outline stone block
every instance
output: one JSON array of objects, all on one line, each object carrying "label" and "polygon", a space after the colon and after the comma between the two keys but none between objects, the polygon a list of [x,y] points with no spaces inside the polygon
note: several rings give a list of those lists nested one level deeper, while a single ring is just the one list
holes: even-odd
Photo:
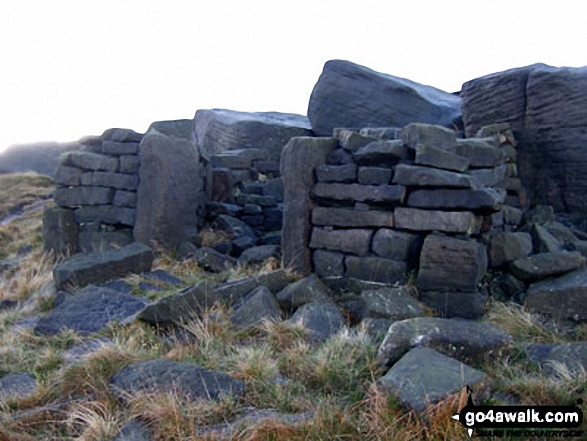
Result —
[{"label": "stone block", "polygon": [[78,227],[76,223],[73,210],[56,207],[47,207],[43,213],[43,224],[42,229],[43,243],[43,247],[46,252],[53,252],[55,256],[63,255],[67,256],[75,253],[79,250],[78,241]]},{"label": "stone block", "polygon": [[418,144],[416,148],[415,164],[433,167],[459,172],[464,172],[468,170],[470,164],[469,159],[438,147],[424,144]]},{"label": "stone block", "polygon": [[354,164],[347,164],[343,165],[323,165],[317,166],[315,170],[316,176],[318,182],[335,182],[350,183],[356,181],[357,177],[357,166]]},{"label": "stone block", "polygon": [[120,224],[129,226],[133,226],[135,223],[136,211],[134,208],[121,207],[110,205],[103,205],[99,206],[86,206],[75,210],[75,214],[76,222],[81,223],[90,223],[88,222],[104,223],[114,225]]},{"label": "stone block", "polygon": [[114,189],[103,187],[88,187],[56,188],[54,198],[56,205],[63,207],[74,207],[83,206],[102,205],[111,203],[114,193]]},{"label": "stone block", "polygon": [[358,149],[353,155],[355,162],[360,165],[395,165],[401,160],[410,159],[411,153],[401,140],[385,141],[387,140],[378,140]]},{"label": "stone block", "polygon": [[107,155],[100,154],[84,151],[70,151],[61,155],[60,160],[61,165],[76,167],[86,170],[116,172],[118,168],[118,158]]},{"label": "stone block", "polygon": [[441,126],[428,124],[417,123],[413,123],[404,127],[397,133],[396,137],[404,142],[406,146],[415,149],[421,144],[427,146],[432,146],[447,151],[452,151],[456,146],[457,133],[453,130]]},{"label": "stone block", "polygon": [[484,315],[486,298],[478,292],[458,292],[436,291],[423,291],[420,295],[420,301],[430,308],[435,311],[437,317],[448,318],[462,318],[470,320],[475,320],[480,318]]},{"label": "stone block", "polygon": [[337,230],[330,231],[320,228],[314,228],[312,232],[310,243],[310,247],[316,249],[322,248],[334,251],[340,251],[355,254],[361,256],[366,256],[369,252],[373,231],[366,229],[359,229]]},{"label": "stone block", "polygon": [[122,142],[106,140],[102,144],[102,149],[103,153],[107,154],[116,155],[134,155],[138,153],[139,146],[139,142]]},{"label": "stone block", "polygon": [[140,143],[143,137],[143,135],[134,131],[130,129],[116,128],[112,128],[104,131],[101,137],[104,141],[126,142],[129,143]]},{"label": "stone block", "polygon": [[396,228],[414,231],[436,231],[450,233],[463,233],[471,235],[478,234],[481,228],[482,218],[479,216],[467,211],[454,212],[425,210],[410,208],[397,207],[394,211],[394,219]]},{"label": "stone block", "polygon": [[358,211],[350,209],[338,208],[315,207],[312,212],[312,224],[320,226],[353,227],[394,227],[393,212],[375,211]]},{"label": "stone block", "polygon": [[510,268],[513,274],[520,279],[530,283],[550,277],[559,276],[574,270],[584,267],[587,259],[578,252],[558,251],[538,254],[516,260],[510,264]]},{"label": "stone block", "polygon": [[321,250],[314,250],[313,256],[314,272],[320,277],[325,277],[342,276],[344,273],[344,254],[340,252]]},{"label": "stone block", "polygon": [[379,257],[368,256],[366,257],[359,257],[348,255],[345,259],[345,265],[346,269],[345,276],[350,278],[386,284],[404,283],[406,281],[408,268],[407,263]]},{"label": "stone block", "polygon": [[470,138],[466,139],[458,139],[455,153],[469,159],[471,167],[495,167],[505,163],[505,154],[504,150],[493,145],[484,139],[476,138]]},{"label": "stone block", "polygon": [[327,155],[326,164],[333,165],[355,164],[352,153],[342,148],[338,148]]},{"label": "stone block", "polygon": [[499,166],[490,168],[483,168],[470,170],[470,174],[477,187],[490,187],[505,188],[506,178],[508,168],[506,164],[504,164]]},{"label": "stone block", "polygon": [[375,254],[379,256],[397,261],[412,262],[417,262],[422,244],[421,236],[405,232],[383,228],[376,231],[372,241],[372,249]]},{"label": "stone block", "polygon": [[333,134],[334,138],[338,139],[340,146],[345,150],[353,152],[366,145],[378,139],[369,136],[360,134],[356,130],[348,129],[334,129]]},{"label": "stone block", "polygon": [[62,165],[57,168],[55,176],[55,184],[63,186],[76,186],[80,185],[81,181],[81,177],[84,171],[78,168]]},{"label": "stone block", "polygon": [[497,233],[492,236],[489,243],[489,263],[491,268],[500,268],[516,260],[527,256],[531,253],[533,248],[530,234],[522,232],[507,233]]},{"label": "stone block", "polygon": [[405,164],[398,164],[395,168],[394,172],[393,183],[406,186],[423,187],[441,187],[464,188],[471,188],[473,183],[472,179],[469,175],[423,166],[416,166]]},{"label": "stone block", "polygon": [[132,155],[123,155],[119,157],[119,173],[136,174],[139,170],[140,164],[140,160],[138,156]]},{"label": "stone block", "polygon": [[268,179],[263,188],[263,195],[267,196],[271,196],[277,203],[283,202],[284,194],[283,181],[281,177],[277,177],[279,178]]},{"label": "stone block", "polygon": [[125,190],[136,190],[138,186],[138,176],[128,174],[105,172],[94,172],[90,173],[90,183],[85,185],[104,187],[108,187]]},{"label": "stone block", "polygon": [[391,183],[390,182],[392,175],[392,171],[390,168],[376,167],[359,167],[358,172],[358,183],[364,185],[379,185]]},{"label": "stone block", "polygon": [[234,195],[235,191],[234,186],[235,184],[233,174],[229,168],[221,167],[216,167],[212,169],[212,184],[210,190],[210,200],[213,202],[234,203]]},{"label": "stone block", "polygon": [[137,200],[137,196],[136,192],[121,190],[117,190],[114,195],[113,201],[113,205],[123,207],[129,207],[133,208],[136,207]]},{"label": "stone block", "polygon": [[464,210],[476,212],[489,213],[498,211],[502,208],[505,198],[505,191],[487,188],[479,189],[421,189],[410,192],[407,203],[408,206],[418,208],[444,210]]},{"label": "stone block", "polygon": [[332,201],[336,201],[349,204],[357,202],[362,202],[380,204],[401,204],[404,200],[406,193],[406,187],[398,185],[381,185],[377,186],[369,185],[351,184],[329,183],[317,183],[312,190],[312,196],[320,200]]}]

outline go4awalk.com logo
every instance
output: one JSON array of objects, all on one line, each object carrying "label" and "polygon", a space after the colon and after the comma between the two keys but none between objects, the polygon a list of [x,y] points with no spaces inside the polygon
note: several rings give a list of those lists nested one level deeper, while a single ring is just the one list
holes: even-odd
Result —
[{"label": "go4awalk.com logo", "polygon": [[[583,431],[578,429],[583,424],[583,415],[581,409],[577,406],[476,406],[472,399],[472,391],[467,385],[468,398],[466,406],[451,418],[460,422],[467,430],[469,437],[475,436],[504,437],[502,436],[527,438],[536,437],[562,437],[566,438],[583,436]],[[580,405],[584,402],[579,399],[576,404]]]}]

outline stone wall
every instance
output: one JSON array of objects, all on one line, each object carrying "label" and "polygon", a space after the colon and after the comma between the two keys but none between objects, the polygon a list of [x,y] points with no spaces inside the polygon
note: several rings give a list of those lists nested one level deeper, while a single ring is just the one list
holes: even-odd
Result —
[{"label": "stone wall", "polygon": [[[284,263],[300,273],[315,272],[324,279],[344,279],[387,284],[404,283],[411,279],[422,293],[422,300],[445,315],[481,315],[485,299],[477,292],[477,286],[488,267],[486,244],[491,230],[512,230],[521,220],[521,210],[504,203],[520,205],[520,192],[515,164],[515,143],[506,125],[485,127],[478,138],[458,139],[456,132],[439,126],[412,124],[396,132],[395,139],[389,139],[390,130],[364,130],[335,129],[333,138],[294,138],[284,151],[283,166],[290,168],[284,178],[286,220],[293,225],[308,225],[307,231],[294,235],[285,227],[283,237]],[[318,141],[329,146],[321,150],[321,158],[305,161],[311,148],[316,152]],[[314,170],[305,182],[299,176],[306,169]],[[305,198],[302,209],[289,209]]]}]

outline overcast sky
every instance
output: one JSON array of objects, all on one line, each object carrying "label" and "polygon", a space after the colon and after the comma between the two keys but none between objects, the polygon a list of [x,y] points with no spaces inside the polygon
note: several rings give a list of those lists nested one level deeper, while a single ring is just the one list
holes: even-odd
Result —
[{"label": "overcast sky", "polygon": [[100,133],[108,127],[126,127],[142,132],[155,120],[192,118],[198,108],[227,108],[246,111],[279,111],[306,114],[310,93],[328,59],[346,59],[386,73],[424,83],[451,92],[459,90],[463,82],[493,72],[538,62],[559,66],[587,66],[585,1],[547,0],[435,1],[411,0],[363,1],[195,0],[190,1],[168,0],[98,0],[0,0],[0,151],[12,144],[48,140],[66,141]]}]

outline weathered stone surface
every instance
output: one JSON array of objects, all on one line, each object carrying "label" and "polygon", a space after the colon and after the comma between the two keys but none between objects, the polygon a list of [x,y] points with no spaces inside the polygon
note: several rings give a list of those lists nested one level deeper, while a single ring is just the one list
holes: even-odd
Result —
[{"label": "weathered stone surface", "polygon": [[489,256],[489,261],[490,267],[497,268],[502,267],[518,259],[526,257],[532,252],[532,239],[530,234],[522,232],[508,233],[510,232],[501,232],[492,235],[488,248]]},{"label": "weathered stone surface", "polygon": [[512,337],[505,331],[490,324],[466,320],[439,318],[422,317],[408,319],[396,322],[391,325],[385,338],[378,351],[379,362],[384,365],[392,365],[413,347],[422,346],[430,348],[457,359],[465,363],[478,364],[490,359],[494,360],[507,350],[513,342]]},{"label": "weathered stone surface", "polygon": [[318,165],[315,170],[318,182],[346,182],[346,183],[355,181],[357,177],[357,166],[353,164],[347,164],[343,165]]},{"label": "weathered stone surface", "polygon": [[315,249],[320,248],[336,251],[341,251],[355,254],[363,257],[369,253],[371,240],[373,234],[373,230],[363,229],[335,230],[329,231],[322,228],[314,228],[311,236],[310,247]]},{"label": "weathered stone surface", "polygon": [[246,236],[256,240],[257,236],[255,232],[252,228],[242,221],[234,217],[222,214],[216,217],[216,227],[220,230],[225,231],[235,238]]},{"label": "weathered stone surface", "polygon": [[99,172],[97,171],[84,174],[84,177],[89,174],[89,182],[84,182],[84,185],[87,185],[103,187],[110,187],[125,190],[136,190],[138,186],[138,176],[120,173],[104,172]]},{"label": "weathered stone surface", "polygon": [[385,258],[368,256],[364,257],[359,257],[348,255],[345,259],[345,265],[346,269],[345,276],[351,278],[387,284],[402,283],[406,281],[408,268],[406,262],[397,261]]},{"label": "weathered stone surface", "polygon": [[452,233],[478,234],[481,228],[482,218],[470,212],[457,212],[424,210],[409,208],[397,207],[394,211],[394,220],[396,228],[414,231],[436,231]]},{"label": "weathered stone surface", "polygon": [[485,309],[486,298],[481,294],[477,292],[435,291],[423,291],[420,295],[420,301],[435,311],[437,317],[448,318],[453,318],[455,317],[473,320],[481,318],[484,313]]},{"label": "weathered stone surface", "polygon": [[239,149],[230,150],[215,154],[211,156],[211,162],[214,167],[218,168],[241,169],[248,169],[252,167],[253,161],[266,158],[268,154],[265,152],[256,148],[244,149],[239,148]]},{"label": "weathered stone surface", "polygon": [[122,142],[106,140],[102,144],[102,149],[103,153],[107,154],[118,155],[122,155],[137,154],[139,149],[139,142]]},{"label": "weathered stone surface", "polygon": [[309,104],[308,115],[314,132],[319,136],[330,135],[335,127],[376,127],[393,126],[402,127],[412,122],[422,122],[447,126],[460,115],[460,100],[457,96],[401,78],[376,72],[365,67],[344,60],[331,60],[326,63],[323,71],[312,92]]},{"label": "weathered stone surface", "polygon": [[139,175],[138,199],[134,234],[137,241],[148,244],[156,242],[158,246],[168,249],[174,249],[185,239],[189,237],[190,231],[197,223],[196,213],[199,201],[199,190],[194,183],[199,181],[199,153],[193,142],[179,138],[165,136],[155,132],[145,134],[140,149],[141,165]]},{"label": "weathered stone surface", "polygon": [[303,275],[309,274],[312,270],[311,251],[308,245],[312,230],[311,215],[314,204],[310,196],[311,190],[315,182],[314,175],[314,166],[325,164],[327,155],[336,148],[336,140],[329,138],[314,138],[304,137],[292,139],[284,148],[281,163],[281,169],[284,186],[284,213],[282,243],[283,254],[282,259],[283,265]]},{"label": "weathered stone surface", "polygon": [[416,149],[415,164],[422,165],[459,172],[467,171],[470,163],[469,159],[435,146],[422,144],[417,144]]},{"label": "weathered stone surface", "polygon": [[505,153],[503,149],[498,148],[484,140],[479,138],[469,138],[467,139],[458,139],[455,153],[469,159],[471,167],[495,167],[504,163],[505,161]]},{"label": "weathered stone surface", "polygon": [[338,139],[340,147],[351,152],[353,152],[366,145],[376,140],[377,139],[366,135],[363,135],[352,129],[346,129],[334,129],[332,135],[334,138]]},{"label": "weathered stone surface", "polygon": [[105,282],[114,278],[132,273],[139,273],[151,270],[153,259],[153,250],[147,246],[139,243],[134,243],[126,247],[99,253],[88,253],[76,255],[57,264],[53,271],[53,275],[57,289],[63,289],[71,285],[83,286],[93,283]]},{"label": "weathered stone surface", "polygon": [[69,207],[88,206],[108,204],[112,202],[114,191],[113,189],[104,187],[95,187],[90,186],[86,187],[56,188],[54,198],[56,204],[61,207]]},{"label": "weathered stone surface", "polygon": [[372,249],[374,253],[381,257],[399,261],[413,262],[418,260],[419,255],[422,242],[421,237],[418,235],[400,231],[382,228],[377,231],[373,238],[372,245]]},{"label": "weathered stone surface", "polygon": [[258,148],[266,151],[272,160],[279,160],[284,147],[292,137],[312,136],[310,124],[305,116],[293,114],[273,112],[256,112],[251,113],[222,109],[214,109],[210,110],[199,110],[195,113],[193,135],[199,147],[208,155],[228,150]]},{"label": "weathered stone surface", "polygon": [[375,211],[360,211],[349,209],[337,208],[315,207],[312,212],[312,224],[320,226],[355,227],[394,227],[393,212]]},{"label": "weathered stone surface", "polygon": [[477,187],[490,187],[505,188],[505,184],[507,179],[506,175],[508,170],[507,163],[496,167],[474,169],[469,171],[470,175]]},{"label": "weathered stone surface", "polygon": [[402,405],[414,410],[418,413],[423,413],[429,405],[435,403],[452,394],[459,392],[466,386],[474,388],[486,379],[485,374],[462,363],[428,348],[414,348],[389,370],[387,374],[376,382],[379,388],[392,393],[398,397]]},{"label": "weathered stone surface", "polygon": [[299,307],[307,303],[316,302],[327,302],[331,301],[332,292],[320,279],[316,274],[313,274],[303,279],[289,285],[279,292],[276,296],[279,303],[286,311],[292,312]]},{"label": "weathered stone surface", "polygon": [[134,131],[130,129],[118,128],[111,128],[106,130],[105,130],[101,136],[102,139],[106,141],[124,142],[135,143],[140,143],[143,137],[143,135]]},{"label": "weathered stone surface", "polygon": [[552,223],[555,222],[555,218],[554,211],[553,207],[549,205],[538,205],[525,211],[523,215],[523,222],[527,224],[539,223],[540,224]]},{"label": "weathered stone surface", "polygon": [[368,334],[371,338],[374,343],[378,345],[381,344],[387,333],[387,331],[390,326],[394,321],[393,319],[379,318],[365,317],[361,322],[361,328],[365,329]]},{"label": "weathered stone surface", "polygon": [[314,250],[313,256],[314,272],[320,277],[325,277],[342,276],[344,273],[344,253],[322,250]]},{"label": "weathered stone surface", "polygon": [[353,155],[354,160],[361,165],[392,165],[396,164],[403,159],[409,159],[411,155],[407,147],[406,148],[401,140],[385,141],[387,140],[378,140],[358,149]]},{"label": "weathered stone surface", "polygon": [[152,441],[153,439],[149,430],[146,426],[136,419],[133,419],[124,425],[113,439],[112,441]]},{"label": "weathered stone surface", "polygon": [[251,247],[244,251],[239,258],[239,262],[245,264],[252,264],[261,263],[269,259],[274,258],[280,258],[280,247],[275,245],[261,245],[259,246]]},{"label": "weathered stone surface", "polygon": [[341,148],[337,148],[331,152],[327,155],[326,164],[335,165],[354,164],[353,154],[345,149]]},{"label": "weathered stone surface", "polygon": [[145,300],[135,296],[106,288],[90,285],[72,295],[67,295],[64,301],[54,308],[49,315],[40,319],[35,327],[35,333],[39,335],[52,335],[60,333],[63,329],[70,329],[81,335],[88,335],[106,329],[109,323],[124,319],[136,313],[147,305]]},{"label": "weathered stone surface", "polygon": [[36,392],[38,387],[37,382],[33,377],[25,373],[15,373],[13,374],[9,374],[1,378],[0,379],[0,402],[7,399],[24,398],[34,395]]},{"label": "weathered stone surface", "polygon": [[411,207],[430,209],[449,210],[468,210],[478,212],[494,212],[500,210],[503,205],[505,197],[505,191],[487,188],[479,189],[423,189],[412,191],[408,198],[407,204]]},{"label": "weathered stone surface", "polygon": [[393,180],[393,184],[400,184],[405,186],[426,187],[442,187],[465,188],[471,188],[473,183],[471,177],[467,175],[444,170],[421,166],[416,166],[405,164],[398,164],[395,168]]},{"label": "weathered stone surface", "polygon": [[230,319],[237,329],[242,329],[257,325],[266,319],[271,320],[279,320],[281,317],[281,311],[276,298],[266,287],[260,286],[250,293],[247,297],[231,316]]},{"label": "weathered stone surface", "polygon": [[133,226],[135,223],[136,209],[111,205],[100,205],[98,206],[86,206],[75,210],[75,218],[78,223],[99,222],[114,225],[120,224],[128,226]]},{"label": "weathered stone surface", "polygon": [[404,286],[390,288],[384,288],[377,290],[366,290],[361,295],[365,305],[364,310],[365,317],[380,318],[387,318],[395,320],[401,320],[416,317],[423,314],[422,308],[418,301],[413,297],[408,289]]},{"label": "weathered stone surface", "polygon": [[119,163],[119,172],[122,173],[134,174],[138,172],[140,167],[140,157],[133,155],[124,155],[119,158],[120,165]]},{"label": "weathered stone surface", "polygon": [[221,253],[211,248],[203,247],[196,250],[193,255],[194,260],[198,263],[199,266],[205,270],[212,272],[221,272],[237,266],[238,261],[232,257]]},{"label": "weathered stone surface", "polygon": [[392,140],[396,138],[396,134],[401,129],[398,127],[366,127],[360,129],[359,134],[379,139],[388,140]]},{"label": "weathered stone surface", "polygon": [[534,224],[531,228],[530,233],[532,236],[533,248],[535,253],[545,253],[549,252],[560,251],[562,247],[562,245],[553,235],[549,233],[547,229],[538,224]]},{"label": "weathered stone surface", "polygon": [[[554,376],[562,376],[559,374],[568,374],[578,376],[584,372],[587,366],[587,342],[583,341],[567,344],[554,345],[549,351],[542,364],[545,372]],[[562,367],[563,372],[560,371]]]},{"label": "weathered stone surface", "polygon": [[277,178],[269,179],[266,183],[263,189],[263,195],[269,196],[273,197],[275,201],[279,203],[283,202],[284,196],[283,178],[279,177]]},{"label": "weathered stone surface", "polygon": [[72,152],[67,152],[61,155],[60,160],[60,164],[62,165],[80,168],[85,170],[89,170],[113,172],[117,171],[118,165],[118,159],[112,156],[83,151],[70,151]]},{"label": "weathered stone surface", "polygon": [[78,168],[62,165],[57,168],[55,175],[55,183],[59,185],[68,186],[77,186],[81,183],[80,179],[84,171]]},{"label": "weathered stone surface", "polygon": [[441,126],[428,124],[416,123],[412,123],[401,129],[397,134],[397,138],[402,140],[410,148],[415,149],[420,145],[435,147],[445,151],[453,151],[456,146],[457,133],[453,130]]},{"label": "weathered stone surface", "polygon": [[117,190],[114,195],[113,201],[113,205],[123,207],[129,207],[133,208],[136,207],[137,197],[136,192],[127,191],[123,190]]},{"label": "weathered stone surface", "polygon": [[68,255],[76,253],[79,249],[78,238],[78,227],[76,223],[73,210],[56,207],[49,207],[44,210],[43,215],[42,236],[43,234],[43,247],[46,252],[52,252],[56,255]]},{"label": "weathered stone surface", "polygon": [[237,399],[244,391],[244,383],[224,373],[206,370],[197,364],[173,361],[164,359],[157,359],[128,365],[113,377],[110,383],[112,390],[123,399],[133,392],[162,393],[177,393],[190,399],[216,400],[223,395],[231,395]]},{"label": "weathered stone surface", "polygon": [[563,243],[567,246],[577,241],[578,239],[571,229],[562,224],[558,222],[554,222],[543,225],[547,231],[558,240]]},{"label": "weathered stone surface", "polygon": [[558,252],[543,253],[534,255],[516,260],[510,264],[510,268],[515,276],[527,282],[536,281],[550,277],[561,275],[585,266],[586,260],[579,252],[557,251]]},{"label": "weathered stone surface", "polygon": [[474,292],[479,282],[487,269],[487,252],[485,246],[475,241],[455,238],[432,234],[426,237],[420,256],[420,268],[417,280],[417,286],[422,290],[433,291],[437,290]]},{"label": "weathered stone surface", "polygon": [[527,292],[525,303],[525,307],[533,311],[551,315],[558,318],[570,319],[577,321],[587,321],[587,269],[581,269],[569,273],[557,278],[545,280],[531,285]]},{"label": "weathered stone surface", "polygon": [[332,335],[337,333],[344,326],[344,318],[338,307],[334,304],[330,302],[314,302],[307,303],[298,308],[289,321],[291,324],[301,324],[310,334],[312,340],[322,341],[327,339]]},{"label": "weathered stone surface", "polygon": [[244,204],[255,204],[265,208],[268,207],[276,207],[277,205],[276,201],[270,196],[263,195],[249,194],[245,194],[244,197]]},{"label": "weathered stone surface", "polygon": [[347,203],[363,202],[385,204],[399,204],[403,202],[406,192],[406,188],[399,185],[381,185],[377,186],[371,185],[328,183],[317,183],[312,190],[312,196],[321,200],[332,200]]},{"label": "weathered stone surface", "polygon": [[114,249],[130,245],[133,241],[132,235],[132,231],[128,230],[118,230],[120,231],[102,232],[79,232],[79,243],[80,251],[85,253],[90,252],[106,251],[110,249]]},{"label": "weathered stone surface", "polygon": [[378,185],[387,184],[390,182],[392,174],[392,170],[388,168],[380,167],[359,167],[358,172],[357,179],[359,184],[366,185]]}]

